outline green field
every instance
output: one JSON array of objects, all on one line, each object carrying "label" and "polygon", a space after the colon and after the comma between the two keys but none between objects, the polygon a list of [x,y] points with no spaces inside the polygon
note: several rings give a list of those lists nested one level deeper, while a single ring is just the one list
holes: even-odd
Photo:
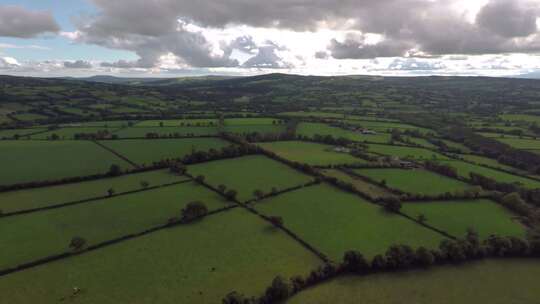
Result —
[{"label": "green field", "polygon": [[540,296],[540,289],[536,286],[537,279],[540,275],[540,262],[533,260],[486,260],[459,266],[452,265],[430,269],[395,273],[388,273],[365,276],[351,276],[338,278],[300,293],[286,303],[291,304],[324,304],[329,303],[352,304],[359,303],[359,298],[363,303],[378,304],[393,304],[404,303],[427,304],[466,304],[489,303],[495,304],[524,303],[537,303]]},{"label": "green field", "polygon": [[469,227],[477,231],[481,239],[486,239],[490,234],[495,234],[503,236],[512,236],[525,237],[525,227],[519,223],[517,219],[513,219],[514,215],[509,212],[503,207],[490,200],[482,199],[477,200],[433,202],[422,202],[414,203],[408,202],[403,204],[402,211],[407,214],[416,218],[421,214],[426,217],[427,223],[446,232],[457,237],[464,237]]},{"label": "green field", "polygon": [[299,135],[310,137],[314,137],[316,135],[320,135],[325,136],[330,135],[336,138],[345,138],[354,141],[382,143],[388,143],[391,138],[390,134],[381,133],[370,135],[363,134],[343,129],[337,127],[333,127],[326,124],[318,123],[299,123],[296,133]]},{"label": "green field", "polygon": [[502,138],[495,138],[499,141],[506,144],[511,146],[517,149],[528,150],[540,150],[540,140],[533,139],[517,138],[513,138],[506,137]]},{"label": "green field", "polygon": [[498,116],[504,120],[510,121],[521,122],[535,123],[540,124],[540,116],[533,115],[519,114],[504,114],[502,115]]},{"label": "green field", "polygon": [[248,125],[254,125],[258,126],[263,125],[272,125],[279,124],[279,119],[269,118],[228,118],[230,119],[225,119],[224,124],[225,122],[225,126],[229,126]]},{"label": "green field", "polygon": [[407,193],[434,195],[442,194],[448,192],[452,193],[465,190],[471,186],[458,180],[454,179],[428,171],[419,169],[410,170],[402,169],[390,169],[357,169],[353,171],[356,173],[368,177],[373,180],[379,182],[385,181],[387,186],[391,188],[397,189]]},{"label": "green field", "polygon": [[92,133],[93,134],[97,134],[98,132],[109,131],[107,132],[112,133],[119,128],[112,128],[90,127],[67,127],[59,129],[33,135],[30,137],[33,139],[50,139],[53,134],[56,134],[62,140],[69,140],[74,139],[75,134],[79,134],[83,133],[88,134]]},{"label": "green field", "polygon": [[427,140],[423,138],[414,137],[410,136],[404,136],[404,139],[407,141],[420,146],[423,147],[431,149],[438,149],[438,147]]},{"label": "green field", "polygon": [[217,126],[219,120],[215,119],[180,119],[176,120],[151,120],[143,121],[137,124],[137,127],[160,127],[162,123],[164,127],[186,127],[190,126],[194,127]]},{"label": "green field", "polygon": [[467,154],[463,154],[465,155],[457,155],[460,157],[468,161],[473,162],[477,164],[484,165],[495,168],[497,168],[512,172],[522,173],[526,174],[527,173],[519,169],[503,164],[500,163],[496,160],[491,158],[475,155]]},{"label": "green field", "polygon": [[414,247],[421,246],[436,248],[444,237],[398,215],[385,212],[382,207],[371,204],[352,194],[347,193],[327,185],[317,185],[284,194],[265,200],[255,205],[256,209],[269,216],[281,216],[284,221],[284,226],[294,231],[297,235],[334,260],[341,259],[345,251],[355,249],[360,250],[364,255],[371,257],[380,253],[384,253],[389,246],[395,244],[407,244]]},{"label": "green field", "polygon": [[42,132],[48,130],[45,128],[29,128],[27,129],[4,129],[0,130],[0,139],[11,139],[15,136],[23,136],[36,133]]},{"label": "green field", "polygon": [[280,156],[289,160],[316,166],[320,166],[336,164],[355,164],[366,163],[365,160],[354,157],[347,153],[335,152],[332,146],[316,143],[300,141],[283,141],[281,142],[260,143],[258,145],[267,150],[275,153]]},{"label": "green field", "polygon": [[145,164],[149,165],[156,161],[173,158],[180,158],[195,151],[208,151],[211,149],[219,150],[230,145],[228,142],[218,138],[185,138],[183,139],[133,139],[101,141],[101,143],[126,157],[130,160],[140,165]]},{"label": "green field", "polygon": [[369,144],[368,151],[380,154],[389,156],[393,156],[401,158],[408,158],[418,160],[434,160],[436,159],[441,160],[445,160],[449,158],[443,155],[426,149],[420,148],[400,146],[390,145],[385,145]]},{"label": "green field", "polygon": [[107,120],[103,121],[97,121],[87,122],[73,123],[63,124],[59,126],[64,127],[71,127],[80,128],[93,127],[110,128],[114,128],[127,127],[130,123],[133,124],[137,124],[137,121],[113,120],[115,121],[110,120]]},{"label": "green field", "polygon": [[224,130],[226,132],[241,134],[247,134],[256,132],[261,134],[272,133],[283,133],[286,129],[285,125],[274,125],[270,124],[256,125],[241,124],[239,125],[225,125]]},{"label": "green field", "polygon": [[280,190],[304,184],[312,180],[312,178],[267,157],[256,155],[224,160],[214,161],[188,166],[188,172],[194,176],[204,175],[207,182],[216,187],[222,184],[238,192],[237,198],[243,201],[248,200],[254,197],[253,192],[258,189],[268,194],[274,186],[279,191]]},{"label": "green field", "polygon": [[0,173],[0,185],[5,185],[29,182],[33,181],[56,180],[69,177],[83,176],[107,172],[112,164],[116,164],[125,169],[132,167],[124,161],[113,154],[92,142],[82,141],[0,141],[0,163],[2,166]]},{"label": "green field", "polygon": [[168,170],[158,170],[142,173],[125,175],[118,177],[102,179],[91,181],[47,187],[38,188],[0,193],[0,209],[5,213],[38,208],[103,196],[107,195],[107,189],[113,188],[116,194],[141,189],[141,182],[144,181],[148,182],[150,187],[186,180],[188,177],[171,174]]},{"label": "green field", "polygon": [[389,131],[393,129],[403,130],[417,130],[425,134],[430,133],[436,133],[432,130],[401,123],[384,122],[368,121],[361,121],[347,120],[347,122],[356,125],[361,126],[368,129],[385,132]]},{"label": "green field", "polygon": [[456,169],[458,173],[461,177],[469,178],[469,174],[472,172],[494,179],[500,182],[511,183],[518,183],[522,184],[525,188],[540,188],[540,182],[535,180],[519,176],[496,170],[457,160],[449,160],[447,161],[438,161],[448,165]]},{"label": "green field", "polygon": [[[250,295],[260,295],[278,273],[286,278],[296,275],[304,275],[321,264],[316,257],[288,236],[246,211],[237,209],[210,216],[198,222],[165,230],[75,257],[52,263],[0,278],[0,287],[3,299],[9,299],[9,304],[44,303],[56,303],[66,296],[70,302],[110,304],[125,303],[219,303],[226,294],[233,290]],[[69,299],[75,286],[83,291],[73,299]]]},{"label": "green field", "polygon": [[196,136],[217,135],[218,131],[217,127],[139,127],[137,126],[123,129],[114,133],[121,138],[137,138],[146,137],[147,134],[157,134],[160,136],[170,136],[178,134],[180,136]]},{"label": "green field", "polygon": [[344,182],[352,184],[356,189],[362,192],[372,198],[390,197],[394,195],[383,188],[367,182],[361,179],[354,177],[339,170],[335,169],[327,169],[321,171],[325,175],[336,178]]},{"label": "green field", "polygon": [[229,205],[221,196],[193,182],[150,190],[138,193],[104,199],[100,201],[6,218],[0,220],[0,245],[3,249],[0,253],[0,269],[67,251],[71,238],[78,236],[86,239],[88,245],[94,244],[122,236],[127,234],[139,232],[158,225],[165,224],[170,217],[180,217],[181,209],[189,202],[199,200],[206,204],[209,210],[215,210]]}]

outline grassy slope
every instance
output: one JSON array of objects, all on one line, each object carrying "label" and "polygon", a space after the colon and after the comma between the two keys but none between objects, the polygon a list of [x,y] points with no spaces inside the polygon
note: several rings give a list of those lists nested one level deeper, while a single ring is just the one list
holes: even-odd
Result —
[{"label": "grassy slope", "polygon": [[0,224],[0,245],[3,249],[0,253],[0,268],[4,268],[66,251],[72,237],[77,236],[85,238],[89,244],[93,244],[150,228],[161,224],[165,224],[169,218],[180,215],[181,209],[188,203],[195,200],[199,200],[205,203],[210,210],[221,208],[228,205],[220,196],[192,182],[189,183],[106,199],[96,202],[1,219]]},{"label": "grassy slope", "polygon": [[265,149],[273,152],[286,159],[312,165],[346,164],[364,163],[367,161],[351,156],[350,154],[331,151],[333,147],[328,145],[307,142],[295,141],[284,141],[282,142],[260,143],[259,145]]},{"label": "grassy slope", "polygon": [[405,192],[426,194],[431,195],[435,195],[442,194],[446,192],[453,192],[467,189],[470,186],[458,180],[457,180],[424,170],[387,169],[356,169],[355,172],[379,182],[385,180],[387,185],[392,188],[396,188]]},{"label": "grassy slope", "polygon": [[341,259],[345,251],[352,249],[357,249],[367,256],[385,252],[390,245],[400,243],[407,244],[416,247],[421,245],[432,248],[436,247],[444,237],[400,216],[386,213],[382,208],[364,201],[356,196],[326,185],[319,185],[287,193],[261,202],[256,205],[256,209],[267,215],[274,215],[283,217],[284,225],[331,258],[337,260]]},{"label": "grassy slope", "polygon": [[233,189],[238,191],[237,199],[246,200],[253,198],[253,192],[258,189],[267,193],[271,191],[272,187],[276,187],[278,190],[304,184],[310,181],[310,177],[300,173],[280,163],[263,156],[247,156],[239,158],[225,160],[215,161],[194,165],[188,166],[188,172],[194,176],[201,175],[205,176],[207,182],[217,187],[218,185],[223,184],[229,189]]},{"label": "grassy slope", "polygon": [[521,303],[536,303],[540,297],[540,289],[536,286],[537,279],[540,275],[540,262],[532,260],[488,260],[460,266],[447,266],[431,269],[397,273],[390,273],[365,276],[352,276],[336,279],[301,293],[286,303],[294,304],[299,303],[321,304],[326,303],[355,304],[360,299],[365,303],[377,304],[404,303],[427,304],[437,303],[442,304],[449,304],[460,303],[465,304],[488,303],[496,304]]},{"label": "grassy slope", "polygon": [[80,303],[116,304],[121,303],[160,303],[164,304],[183,303],[219,303],[228,292],[235,290],[250,295],[260,295],[275,276],[280,274],[286,277],[299,274],[305,275],[312,269],[320,265],[320,261],[311,253],[280,231],[270,227],[267,223],[241,209],[236,209],[206,218],[196,223],[165,230],[79,256],[0,278],[0,287],[2,298],[12,304],[41,303],[56,303],[61,298],[71,295],[73,286],[81,288],[83,292],[73,301]]},{"label": "grassy slope", "polygon": [[137,164],[147,164],[164,159],[182,157],[192,152],[192,150],[199,151],[206,151],[213,149],[218,150],[231,144],[221,139],[215,138],[191,138],[189,139],[179,139],[129,140],[102,141],[101,143],[121,154]]},{"label": "grassy slope", "polygon": [[124,168],[131,168],[131,166],[116,156],[102,148],[91,142],[80,141],[3,141],[0,144],[0,163],[2,167],[0,174],[0,185],[14,184],[33,181],[50,180],[55,180],[68,177],[83,176],[107,172],[112,164],[117,164]]},{"label": "grassy slope", "polygon": [[480,200],[456,201],[432,202],[404,203],[402,209],[403,212],[411,216],[416,217],[421,214],[425,215],[429,224],[445,231],[457,237],[461,237],[465,236],[468,229],[472,228],[476,230],[482,239],[486,238],[492,234],[496,234],[504,236],[514,236],[525,237],[525,230],[523,226],[515,220],[511,219],[513,215],[501,206],[489,200]]},{"label": "grassy slope", "polygon": [[147,181],[151,187],[188,179],[184,176],[172,175],[168,170],[160,170],[148,172],[128,175],[85,182],[24,190],[6,192],[0,193],[0,210],[6,213],[22,210],[32,209],[86,199],[90,198],[103,196],[107,194],[107,190],[111,188],[115,190],[116,194],[129,191],[141,189],[141,181]]}]

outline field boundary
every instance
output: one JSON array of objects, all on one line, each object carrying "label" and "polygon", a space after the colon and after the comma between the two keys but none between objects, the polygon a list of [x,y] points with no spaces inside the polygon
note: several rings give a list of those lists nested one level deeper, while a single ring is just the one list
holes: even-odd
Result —
[{"label": "field boundary", "polygon": [[156,190],[162,188],[174,186],[190,182],[193,180],[191,179],[186,180],[163,184],[146,188],[127,191],[116,194],[110,196],[108,195],[93,197],[85,199],[74,201],[42,207],[11,212],[0,214],[0,221],[3,218],[16,216],[38,212],[56,209],[71,206],[79,205],[79,204],[96,202],[112,198],[134,194],[147,191]]},{"label": "field boundary", "polygon": [[87,247],[79,251],[70,251],[45,257],[34,261],[17,265],[17,266],[0,270],[0,277],[30,269],[49,263],[80,255],[100,249],[126,241],[134,239],[162,230],[184,225],[188,225],[192,222],[203,218],[233,209],[239,207],[235,205],[231,205],[218,209],[214,210],[194,219],[188,223],[176,222],[170,222],[160,225],[138,232],[126,235],[105,241]]},{"label": "field boundary", "polygon": [[118,152],[100,143],[96,140],[92,140],[95,144],[108,151],[121,159],[125,161],[131,165],[136,168],[140,168],[140,166],[134,162],[130,160],[129,159]]}]

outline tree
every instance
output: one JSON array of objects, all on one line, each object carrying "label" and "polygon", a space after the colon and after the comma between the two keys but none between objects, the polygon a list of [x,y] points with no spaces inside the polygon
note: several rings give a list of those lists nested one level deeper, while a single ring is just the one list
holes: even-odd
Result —
[{"label": "tree", "polygon": [[113,196],[115,194],[115,190],[112,188],[110,188],[107,190],[108,196]]},{"label": "tree", "polygon": [[391,212],[395,212],[395,213],[399,212],[402,206],[400,200],[394,197],[387,197],[389,198],[385,198],[384,207],[386,211]]},{"label": "tree", "polygon": [[270,216],[268,219],[273,225],[281,227],[283,224],[283,218],[279,216]]},{"label": "tree", "polygon": [[288,284],[281,276],[278,276],[274,278],[270,287],[268,287],[265,293],[266,301],[270,303],[277,303],[277,302],[285,300],[290,294],[290,288]]},{"label": "tree", "polygon": [[431,251],[429,250],[424,247],[419,247],[416,251],[416,260],[419,265],[423,266],[428,267],[434,264],[435,260],[435,258]]},{"label": "tree", "polygon": [[387,265],[385,257],[380,254],[377,254],[373,259],[371,264],[371,268],[375,270],[382,270],[386,269]]},{"label": "tree", "polygon": [[205,176],[203,175],[199,175],[195,178],[195,182],[196,181],[199,183],[203,183],[205,180]]},{"label": "tree", "polygon": [[229,189],[225,194],[226,197],[230,200],[235,200],[237,195],[237,191],[232,189]]},{"label": "tree", "polygon": [[369,270],[370,266],[366,259],[364,257],[360,252],[352,250],[345,252],[343,259],[343,266],[345,270],[355,273],[363,273]]},{"label": "tree", "polygon": [[223,194],[224,194],[227,188],[225,185],[221,184],[218,186],[218,188],[219,192]]},{"label": "tree", "polygon": [[249,303],[248,301],[243,294],[241,294],[235,291],[234,291],[224,296],[226,297],[222,300],[222,304],[242,304]]},{"label": "tree", "polygon": [[76,251],[80,250],[85,246],[86,242],[86,241],[84,238],[76,236],[77,237],[73,237],[69,245],[69,247]]},{"label": "tree", "polygon": [[175,162],[170,166],[170,170],[173,174],[174,173],[181,175],[185,173],[187,169],[185,165],[180,162]]},{"label": "tree", "polygon": [[114,164],[110,166],[108,173],[108,175],[113,176],[118,176],[122,174],[122,172],[120,166]]},{"label": "tree", "polygon": [[182,209],[181,214],[181,218],[183,222],[188,222],[205,215],[208,213],[208,210],[204,203],[203,203],[199,201],[195,201],[188,203],[184,209]]},{"label": "tree", "polygon": [[425,223],[427,221],[427,217],[423,214],[419,214],[417,218],[417,221],[421,223]]},{"label": "tree", "polygon": [[253,193],[255,197],[259,200],[264,196],[264,192],[262,190],[258,189],[253,192]]},{"label": "tree", "polygon": [[145,181],[141,181],[140,183],[141,187],[146,189],[147,188],[149,187],[149,182]]}]

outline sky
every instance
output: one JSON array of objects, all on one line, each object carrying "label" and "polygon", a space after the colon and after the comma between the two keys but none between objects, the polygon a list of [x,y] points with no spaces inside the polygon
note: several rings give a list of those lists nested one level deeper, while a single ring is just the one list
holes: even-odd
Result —
[{"label": "sky", "polygon": [[252,75],[277,72],[307,75],[383,75],[394,76],[451,75],[512,76],[540,72],[540,0],[167,0],[0,0],[0,74],[42,77],[108,75],[128,77],[173,77],[207,75]]}]

